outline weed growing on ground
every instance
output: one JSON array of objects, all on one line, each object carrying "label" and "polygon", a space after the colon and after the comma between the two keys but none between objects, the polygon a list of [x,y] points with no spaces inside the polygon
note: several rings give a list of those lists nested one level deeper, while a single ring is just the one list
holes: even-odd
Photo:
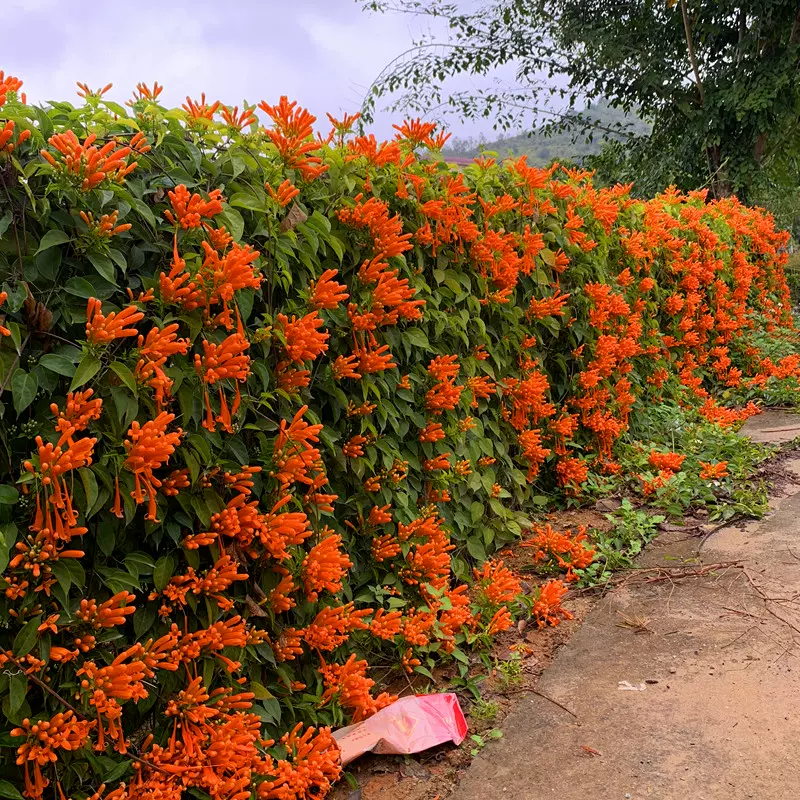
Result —
[{"label": "weed growing on ground", "polygon": [[491,721],[495,719],[500,709],[500,704],[494,701],[489,701],[479,698],[474,702],[470,711],[470,717],[475,720],[486,721]]},{"label": "weed growing on ground", "polygon": [[476,745],[470,751],[473,757],[479,754],[483,748],[487,745],[489,741],[499,739],[503,737],[503,731],[497,728],[495,728],[483,735],[474,734],[470,736],[471,741]]},{"label": "weed growing on ground", "polygon": [[520,683],[522,679],[522,655],[518,652],[513,652],[509,658],[505,660],[496,660],[495,665],[496,673],[502,685],[506,687]]}]

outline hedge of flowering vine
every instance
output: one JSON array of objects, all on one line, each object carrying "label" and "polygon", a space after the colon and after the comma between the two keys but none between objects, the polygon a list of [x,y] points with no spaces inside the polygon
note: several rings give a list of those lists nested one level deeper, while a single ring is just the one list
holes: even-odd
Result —
[{"label": "hedge of flowering vine", "polygon": [[[0,797],[47,797],[275,799],[322,797],[341,771],[330,727],[365,718],[394,699],[376,691],[372,666],[426,674],[442,659],[465,661],[464,647],[485,642],[523,612],[541,625],[559,622],[564,584],[556,578],[523,597],[518,580],[492,554],[519,536],[552,496],[578,496],[589,476],[618,472],[614,449],[632,417],[663,397],[697,409],[709,419],[728,425],[755,410],[722,407],[722,393],[742,404],[798,376],[781,249],[786,240],[763,211],[669,192],[646,203],[630,199],[626,186],[598,190],[585,173],[484,159],[458,172],[435,157],[446,138],[425,122],[407,122],[388,143],[353,131],[355,119],[332,120],[330,133],[316,134],[313,115],[288,100],[240,108],[190,99],[178,110],[159,105],[160,86],[140,85],[126,108],[81,84],[82,104],[28,105],[18,79],[0,74],[0,261],[4,318],[0,346],[0,617],[1,708]],[[581,537],[559,539],[537,527],[541,556],[571,571],[592,559]],[[682,468],[677,454],[656,454],[650,480],[664,482]],[[766,328],[777,344],[769,354],[753,342]],[[724,466],[708,464],[706,477],[724,474]]]}]

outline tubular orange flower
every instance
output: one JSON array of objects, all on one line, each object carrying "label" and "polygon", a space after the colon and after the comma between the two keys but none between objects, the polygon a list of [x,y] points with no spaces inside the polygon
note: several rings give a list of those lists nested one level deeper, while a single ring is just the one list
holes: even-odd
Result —
[{"label": "tubular orange flower", "polygon": [[61,154],[62,160],[57,160],[48,150],[41,150],[41,155],[55,168],[74,178],[83,191],[91,190],[107,179],[122,183],[127,175],[137,166],[137,162],[126,163],[125,158],[133,151],[129,145],[117,149],[117,141],[113,139],[100,148],[93,146],[98,137],[92,133],[81,143],[71,129],[53,136],[47,141]]},{"label": "tubular orange flower", "polygon": [[336,698],[341,708],[353,710],[353,722],[358,722],[371,716],[379,710],[395,701],[397,697],[384,693],[375,699],[369,694],[376,681],[366,677],[368,665],[365,660],[357,661],[354,653],[343,665],[327,665],[323,662],[320,671],[323,677],[325,690],[318,704],[322,707]]},{"label": "tubular orange flower", "polygon": [[494,614],[487,628],[487,632],[489,636],[493,636],[500,632],[507,630],[513,625],[513,619],[507,606],[501,606]]},{"label": "tubular orange flower", "polygon": [[323,272],[318,281],[311,281],[309,285],[309,301],[312,308],[316,310],[337,308],[340,303],[348,299],[349,295],[346,291],[346,286],[333,280],[338,273],[338,270],[330,269]]},{"label": "tubular orange flower", "polygon": [[113,87],[112,83],[106,84],[103,88],[96,90],[91,90],[86,83],[76,82],[79,90],[77,93],[82,98],[87,99],[91,97],[100,98]]},{"label": "tubular orange flower", "polygon": [[729,462],[725,461],[722,461],[715,464],[701,461],[699,462],[701,469],[700,476],[701,480],[720,480],[728,476],[729,474],[727,467]]},{"label": "tubular orange flower", "polygon": [[277,316],[278,326],[282,333],[286,342],[286,351],[292,361],[299,363],[308,360],[313,360],[328,349],[327,341],[330,335],[325,331],[317,331],[324,323],[316,310],[299,319],[294,316],[289,320],[283,313]]},{"label": "tubular orange flower", "polygon": [[353,564],[345,553],[341,549],[342,542],[341,535],[328,531],[323,534],[321,541],[311,549],[303,561],[301,568],[304,589],[309,600],[316,601],[321,591],[326,590],[334,595],[342,589],[342,581],[347,571]]},{"label": "tubular orange flower", "polygon": [[125,618],[135,612],[135,607],[129,604],[135,600],[135,595],[123,591],[118,593],[108,600],[98,605],[96,600],[81,599],[79,607],[75,614],[77,618],[92,625],[95,629],[116,627],[125,624]]},{"label": "tubular orange flower", "polygon": [[298,169],[306,180],[313,180],[325,172],[328,168],[317,155],[310,155],[320,150],[320,143],[313,140],[313,124],[317,119],[308,110],[297,106],[296,102],[289,102],[287,96],[282,96],[278,104],[272,107],[265,102],[259,103],[259,107],[272,118],[275,127],[265,132],[277,149],[279,153],[289,167]]},{"label": "tubular orange flower", "polygon": [[186,101],[182,106],[191,121],[195,121],[200,119],[211,120],[214,114],[220,106],[220,102],[217,101],[210,105],[206,102],[205,93],[201,93],[201,98],[199,102],[193,100],[187,96]]},{"label": "tubular orange flower", "polygon": [[660,453],[656,451],[652,451],[648,458],[648,463],[657,470],[667,470],[673,472],[680,472],[685,456],[677,453]]},{"label": "tubular orange flower", "polygon": [[294,198],[300,194],[300,190],[293,185],[290,179],[285,179],[280,185],[276,191],[269,183],[265,184],[268,194],[282,207],[286,207]]},{"label": "tubular orange flower", "polygon": [[219,346],[203,339],[204,355],[195,354],[195,369],[205,385],[209,386],[223,379],[232,379],[236,381],[235,398],[232,406],[229,410],[223,387],[219,387],[220,414],[215,418],[212,412],[207,389],[204,394],[205,399],[206,415],[203,426],[213,432],[218,421],[229,434],[233,432],[231,417],[238,411],[241,401],[239,383],[246,382],[250,372],[250,358],[244,353],[251,346],[240,332],[229,335]]},{"label": "tubular orange flower", "polygon": [[[15,738],[25,737],[26,741],[17,748],[17,763],[25,766],[25,792],[28,797],[37,800],[43,797],[45,788],[49,785],[49,780],[42,775],[41,767],[57,761],[56,750],[75,751],[83,747],[89,736],[89,732],[92,725],[89,721],[75,719],[75,713],[71,710],[64,713],[58,713],[49,719],[33,722],[29,719],[24,719],[21,726],[12,730],[10,735]],[[31,765],[34,771],[31,776]]]},{"label": "tubular orange flower", "polygon": [[561,600],[568,590],[561,580],[552,580],[540,587],[537,600],[532,608],[533,616],[540,628],[545,627],[549,624],[554,626],[559,624],[562,618],[572,619],[573,615],[561,607]]},{"label": "tubular orange flower", "polygon": [[254,113],[256,107],[244,105],[240,113],[238,106],[231,107],[223,106],[220,114],[225,122],[228,126],[235,129],[240,132],[245,128],[257,123],[257,118]]},{"label": "tubular orange flower", "polygon": [[86,339],[93,344],[105,344],[119,338],[138,336],[138,331],[134,328],[127,328],[126,326],[135,324],[144,318],[144,313],[138,310],[135,305],[129,306],[119,312],[111,312],[105,317],[101,311],[102,305],[101,301],[95,298],[89,298],[87,305]]},{"label": "tubular orange flower", "polygon": [[198,193],[191,194],[184,184],[179,184],[175,189],[167,192],[173,209],[164,211],[164,216],[174,225],[187,229],[200,227],[202,223],[202,218],[210,218],[222,212],[222,204],[223,198],[220,190],[216,189],[209,193],[209,199],[205,202]]},{"label": "tubular orange flower", "polygon": [[521,584],[509,569],[505,567],[503,561],[496,562],[488,559],[483,565],[482,570],[475,569],[474,574],[476,582],[480,587],[483,595],[490,604],[497,605],[513,602],[518,597],[522,590]]},{"label": "tubular orange flower", "polygon": [[127,434],[128,438],[123,442],[128,456],[124,462],[125,468],[134,474],[135,488],[131,495],[137,504],[143,503],[146,495],[149,501],[146,519],[156,521],[156,491],[161,485],[161,481],[153,475],[153,471],[167,462],[179,443],[182,433],[181,428],[167,433],[167,426],[174,420],[175,416],[166,412],[162,412],[153,420],[149,420],[142,427],[137,420],[133,422]]},{"label": "tubular orange flower", "polygon": [[274,767],[267,770],[275,778],[259,783],[257,790],[258,800],[288,800],[292,798],[301,798],[324,797],[341,774],[341,770],[338,746],[328,728],[307,728],[301,735],[302,723],[298,723],[293,730],[281,738],[281,743],[286,749],[288,757],[277,762]]},{"label": "tubular orange flower", "polygon": [[15,130],[15,122],[9,119],[0,130],[0,150],[10,154],[18,147],[30,138],[32,134],[30,129],[22,130],[17,138],[16,144],[11,141]]}]

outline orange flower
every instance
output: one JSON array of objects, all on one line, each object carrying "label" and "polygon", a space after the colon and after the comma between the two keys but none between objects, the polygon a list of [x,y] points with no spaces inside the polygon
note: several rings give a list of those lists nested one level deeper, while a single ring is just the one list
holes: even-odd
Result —
[{"label": "orange flower", "polygon": [[313,124],[316,118],[304,108],[298,107],[296,102],[289,102],[287,97],[282,96],[278,104],[273,107],[264,102],[259,103],[259,107],[272,118],[275,128],[265,132],[277,149],[279,153],[289,167],[298,169],[306,180],[312,180],[322,174],[328,169],[327,165],[323,165],[319,156],[311,154],[320,150],[320,144],[313,139]]},{"label": "orange flower", "polygon": [[222,203],[223,199],[221,190],[216,189],[209,193],[209,201],[204,201],[198,193],[191,194],[184,184],[180,184],[175,189],[168,192],[173,210],[165,210],[164,215],[168,221],[185,229],[201,227],[202,218],[210,218],[222,212]]},{"label": "orange flower", "polygon": [[332,651],[347,640],[351,630],[364,630],[369,627],[362,621],[363,617],[371,615],[373,610],[367,609],[355,610],[352,602],[346,605],[335,607],[328,606],[322,607],[312,623],[307,627],[303,636],[304,641],[311,647],[323,651]]},{"label": "orange flower", "polygon": [[135,305],[131,305],[119,312],[111,312],[105,317],[101,311],[102,302],[95,298],[89,298],[87,305],[86,318],[86,335],[87,341],[93,344],[106,344],[118,338],[138,336],[138,331],[134,328],[127,328],[126,325],[134,325],[144,317],[144,313],[138,310]]},{"label": "orange flower", "polygon": [[228,126],[241,132],[245,128],[257,123],[257,118],[253,112],[255,111],[255,106],[251,106],[244,105],[241,113],[238,106],[230,107],[223,106],[220,113],[223,119]]},{"label": "orange flower", "polygon": [[299,363],[308,360],[313,360],[328,349],[327,341],[330,335],[326,332],[316,330],[324,324],[316,310],[299,319],[292,315],[291,321],[283,314],[277,314],[278,327],[286,342],[286,351],[292,361]]},{"label": "orange flower", "polygon": [[124,462],[125,468],[134,474],[135,488],[131,495],[137,504],[143,503],[146,495],[149,501],[146,519],[156,521],[156,491],[161,485],[161,481],[153,475],[153,471],[167,462],[179,443],[182,432],[181,428],[168,433],[167,426],[174,420],[175,416],[166,412],[162,412],[153,420],[149,420],[142,427],[137,420],[133,422],[127,434],[128,438],[123,442],[128,455]]},{"label": "orange flower", "polygon": [[65,411],[61,412],[56,404],[51,404],[50,408],[52,413],[57,417],[56,430],[71,438],[74,433],[85,429],[90,421],[99,419],[101,415],[102,403],[102,398],[90,399],[94,393],[92,388],[81,391],[68,393]]},{"label": "orange flower", "polygon": [[127,175],[137,166],[137,162],[126,164],[125,159],[133,150],[129,145],[118,149],[116,140],[112,139],[99,149],[93,143],[98,139],[95,134],[88,135],[82,144],[71,129],[65,132],[53,135],[48,141],[61,155],[62,160],[57,160],[48,150],[40,150],[41,154],[53,167],[75,178],[83,191],[91,190],[107,179],[122,183]]},{"label": "orange flower", "polygon": [[300,190],[293,185],[290,179],[285,179],[280,185],[276,191],[268,182],[266,185],[267,193],[282,207],[286,207],[296,196],[300,194]]},{"label": "orange flower", "polygon": [[421,429],[418,438],[420,442],[435,442],[445,438],[445,433],[440,423],[429,422],[425,428]]},{"label": "orange flower", "polygon": [[701,470],[700,475],[701,480],[720,480],[728,476],[727,461],[722,461],[715,464],[700,461]]},{"label": "orange flower", "polygon": [[355,435],[343,446],[343,454],[348,457],[353,459],[361,457],[364,455],[363,445],[367,443],[368,441],[367,437],[360,435]]},{"label": "orange flower", "polygon": [[186,96],[186,103],[181,106],[187,114],[190,120],[193,121],[200,119],[211,120],[214,114],[221,104],[218,100],[211,105],[207,105],[205,93],[202,93],[200,102],[193,101],[190,97]]},{"label": "orange flower", "polygon": [[522,450],[522,455],[528,462],[529,467],[527,477],[528,481],[532,481],[538,474],[541,465],[551,452],[551,450],[541,446],[541,432],[537,429],[523,431],[518,437],[518,442]]},{"label": "orange flower", "polygon": [[326,665],[324,661],[320,671],[323,677],[325,691],[319,701],[319,706],[323,706],[335,699],[343,709],[351,709],[353,713],[352,722],[358,722],[371,716],[394,701],[398,698],[385,693],[374,699],[369,692],[376,683],[365,675],[369,664],[364,660],[357,661],[353,653],[344,665]]},{"label": "orange flower", "polygon": [[219,387],[220,414],[215,418],[212,412],[207,387],[204,392],[206,415],[202,426],[213,432],[218,421],[228,433],[233,433],[232,417],[238,411],[241,401],[239,383],[245,383],[250,373],[250,358],[244,353],[251,346],[240,331],[229,336],[219,345],[203,340],[204,355],[195,354],[195,369],[206,386],[212,385],[220,380],[229,379],[236,380],[233,406],[229,410],[223,387]]},{"label": "orange flower", "polygon": [[496,562],[492,560],[486,560],[481,570],[473,569],[476,582],[479,586],[484,597],[491,605],[498,605],[515,601],[522,591],[521,584],[511,571],[505,567],[503,561]]},{"label": "orange flower", "polygon": [[111,214],[103,214],[98,222],[96,222],[91,212],[80,211],[80,216],[87,226],[91,234],[99,238],[104,238],[109,239],[113,236],[131,229],[132,225],[128,223],[117,225],[118,211],[116,210]]},{"label": "orange flower", "polygon": [[323,309],[335,309],[342,302],[348,299],[349,295],[346,291],[346,286],[333,280],[338,273],[338,270],[330,269],[324,271],[317,281],[312,281],[309,285],[309,299],[311,307],[316,310]]},{"label": "orange flower", "polygon": [[[58,713],[48,720],[41,720],[33,722],[29,719],[23,719],[22,726],[12,730],[10,735],[16,738],[25,737],[26,741],[17,748],[17,764],[25,764],[25,794],[33,800],[40,800],[44,794],[44,790],[49,784],[49,780],[43,777],[41,767],[57,761],[56,750],[75,751],[83,747],[89,736],[89,732],[92,725],[89,721],[76,719],[72,710],[62,713]],[[29,769],[33,766],[33,776]]]},{"label": "orange flower", "polygon": [[342,588],[342,581],[348,569],[353,566],[348,556],[341,550],[342,541],[340,535],[325,531],[320,542],[311,549],[302,562],[301,571],[304,589],[309,600],[316,601],[321,591],[326,590],[333,594],[338,593]]},{"label": "orange flower", "polygon": [[560,624],[561,618],[572,619],[573,615],[561,607],[561,600],[568,590],[566,586],[559,580],[553,579],[540,587],[537,599],[532,609],[533,616],[540,628],[545,627],[549,624],[554,626]]},{"label": "orange flower", "polygon": [[358,355],[352,355],[346,356],[340,355],[335,360],[331,368],[332,375],[335,380],[341,380],[344,378],[359,379],[363,376],[359,373],[355,371],[358,365]]},{"label": "orange flower", "polygon": [[648,463],[654,468],[660,470],[666,470],[672,472],[680,472],[685,456],[675,453],[660,453],[654,450],[649,454]]},{"label": "orange flower", "polygon": [[391,506],[387,504],[381,507],[373,506],[368,516],[368,523],[372,526],[381,525],[392,521],[391,513],[388,512]]},{"label": "orange flower", "polygon": [[493,636],[500,632],[507,630],[513,625],[513,619],[510,611],[507,606],[503,606],[495,612],[487,628],[487,635]]},{"label": "orange flower", "polygon": [[450,464],[449,459],[450,453],[446,453],[427,460],[423,464],[423,469],[426,471],[431,471],[446,470],[450,469]]},{"label": "orange flower", "polygon": [[92,625],[95,629],[117,627],[125,624],[125,618],[135,612],[135,607],[129,604],[135,600],[135,595],[123,591],[118,593],[108,600],[99,605],[96,600],[81,599],[79,608],[75,613],[77,618]]},{"label": "orange flower", "polygon": [[265,770],[273,779],[259,783],[257,789],[258,800],[288,800],[292,798],[313,797],[324,797],[341,774],[339,751],[338,747],[328,728],[322,728],[318,731],[309,726],[301,735],[302,723],[297,723],[294,729],[280,740],[287,753],[286,757]]},{"label": "orange flower", "polygon": [[20,132],[16,143],[11,142],[15,129],[15,122],[9,119],[0,130],[0,150],[10,154],[20,145],[29,139],[32,134],[30,129],[26,129]]},{"label": "orange flower", "polygon": [[466,388],[473,393],[473,399],[471,405],[472,408],[478,408],[478,399],[488,398],[495,394],[496,388],[496,383],[486,376],[480,377],[473,377],[466,380]]}]

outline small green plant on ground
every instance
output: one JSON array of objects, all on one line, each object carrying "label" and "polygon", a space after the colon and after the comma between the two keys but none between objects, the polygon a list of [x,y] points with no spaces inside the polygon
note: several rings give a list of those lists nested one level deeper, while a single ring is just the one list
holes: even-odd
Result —
[{"label": "small green plant on ground", "polygon": [[482,698],[478,698],[473,704],[470,711],[470,717],[475,720],[484,721],[490,721],[495,719],[500,709],[499,703],[495,701],[487,701]]},{"label": "small green plant on ground", "polygon": [[509,658],[505,660],[496,660],[495,665],[496,673],[502,685],[506,687],[519,683],[522,679],[522,655],[518,652],[513,652]]},{"label": "small green plant on ground", "polygon": [[483,735],[475,734],[470,735],[470,740],[476,745],[470,749],[471,756],[477,756],[481,751],[490,741],[502,738],[503,734],[502,730],[495,728]]},{"label": "small green plant on ground", "polygon": [[655,514],[635,507],[627,498],[622,501],[620,508],[605,516],[615,525],[610,532],[595,531],[593,537],[593,546],[595,550],[595,557],[592,563],[582,570],[574,570],[582,585],[597,585],[608,581],[614,571],[631,567],[635,558],[642,550],[644,546],[658,534],[658,525],[667,518],[661,514]]}]

